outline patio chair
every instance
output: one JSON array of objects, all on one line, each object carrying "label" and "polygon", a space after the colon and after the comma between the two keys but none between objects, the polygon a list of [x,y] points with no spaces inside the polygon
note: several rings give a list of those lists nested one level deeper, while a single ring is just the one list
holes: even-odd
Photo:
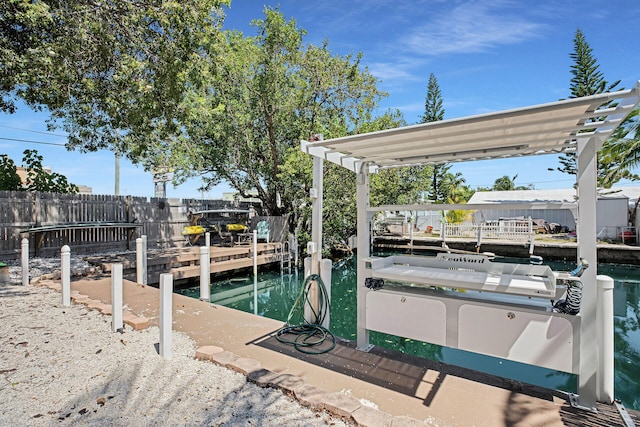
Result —
[{"label": "patio chair", "polygon": [[264,220],[259,222],[258,223],[256,228],[257,232],[257,238],[258,240],[263,239],[268,243],[269,243],[270,237],[270,232],[269,225],[267,221]]}]

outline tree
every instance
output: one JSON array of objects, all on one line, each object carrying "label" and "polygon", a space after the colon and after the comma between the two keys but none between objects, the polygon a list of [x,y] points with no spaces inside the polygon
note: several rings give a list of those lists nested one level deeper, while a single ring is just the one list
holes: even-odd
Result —
[{"label": "tree", "polygon": [[[640,107],[636,107],[629,115],[604,144],[600,156],[602,163],[611,165],[604,175],[601,181],[601,185],[605,188],[610,188],[613,184],[621,179],[628,179],[634,181],[640,180],[640,176],[630,171],[640,165]],[[637,211],[640,205],[640,198],[638,198],[629,216],[632,225],[636,225]]]},{"label": "tree", "polygon": [[[443,120],[445,112],[442,99],[440,87],[434,74],[432,72],[429,77],[425,105],[425,111],[421,119],[421,123],[428,123]],[[449,195],[448,190],[444,184],[448,176],[451,165],[445,163],[443,164],[436,164],[432,165],[431,184],[428,194],[428,198],[436,203],[443,203],[447,201]]]},{"label": "tree", "polygon": [[372,205],[399,204],[413,204],[421,202],[423,197],[425,188],[428,188],[432,175],[432,171],[431,167],[423,166],[411,166],[389,169],[382,169],[376,174],[372,175],[370,180],[371,186],[370,200]]},{"label": "tree", "polygon": [[640,180],[639,176],[629,171],[640,164],[640,107],[636,107],[629,115],[621,125],[614,132],[611,137],[607,140],[602,149],[601,156],[602,163],[611,165],[606,172],[602,181],[602,185],[606,188],[610,188],[612,184],[622,179]]},{"label": "tree", "polygon": [[256,37],[245,37],[239,32],[225,32],[226,41],[208,77],[210,88],[202,92],[192,91],[191,101],[196,107],[185,124],[186,134],[184,139],[173,143],[169,148],[174,167],[181,179],[203,174],[209,186],[225,180],[243,196],[256,191],[267,214],[279,215],[288,211],[298,195],[298,190],[285,187],[279,176],[289,149],[298,149],[300,139],[306,139],[312,134],[322,134],[327,138],[346,135],[357,130],[370,119],[372,112],[383,95],[376,87],[377,80],[365,69],[360,69],[360,55],[343,57],[331,54],[326,43],[321,46],[303,45],[305,31],[298,28],[295,20],[286,21],[283,15],[277,10],[265,8],[265,19],[252,22],[258,33]]},{"label": "tree", "polygon": [[[324,162],[323,186],[324,190],[323,207],[323,238],[326,247],[332,247],[338,244],[346,244],[348,237],[356,233],[357,213],[355,196],[356,190],[355,175],[352,171],[329,162]],[[277,178],[284,187],[288,188],[291,206],[290,221],[300,247],[304,248],[311,237],[311,200],[308,194],[312,184],[313,159],[296,147],[291,147],[288,151]],[[362,123],[358,129],[359,133],[395,128],[406,125],[400,111],[392,110],[368,122]],[[392,185],[383,183],[384,179],[376,174],[371,177],[371,199],[373,204],[381,204],[384,195],[393,194],[394,196],[389,203],[397,203],[402,191]],[[396,182],[397,170],[387,169],[387,175]],[[417,197],[422,187],[418,185],[411,190],[413,195]]]},{"label": "tree", "polygon": [[503,191],[524,190],[528,190],[533,189],[533,185],[529,184],[528,186],[516,186],[515,181],[518,175],[517,174],[511,178],[505,175],[496,179],[491,190],[496,191]]},{"label": "tree", "polygon": [[610,84],[605,80],[603,75],[599,70],[599,66],[596,59],[592,54],[592,49],[587,42],[583,33],[578,27],[574,40],[574,51],[569,57],[575,62],[571,67],[572,80],[570,80],[571,84],[571,94],[570,98],[582,97],[612,91],[619,85],[620,80]]},{"label": "tree", "polygon": [[425,111],[421,119],[421,123],[426,123],[444,120],[445,111],[443,107],[443,103],[440,88],[435,75],[432,72],[429,77],[428,84],[427,93],[425,101]]},{"label": "tree", "polygon": [[[611,84],[605,79],[593,54],[592,48],[588,44],[582,31],[578,27],[573,41],[574,51],[569,55],[573,61],[573,65],[571,65],[570,98],[574,98],[587,96],[606,92],[614,90],[619,84],[619,80]],[[577,174],[576,158],[575,153],[568,153],[559,157],[560,166],[557,170],[564,173],[575,175]],[[599,170],[603,170],[608,166],[600,163]]]},{"label": "tree", "polygon": [[62,125],[69,135],[68,147],[89,151],[105,148],[125,154],[135,162],[157,150],[156,141],[170,140],[180,134],[183,115],[188,113],[184,105],[185,90],[200,86],[202,74],[215,59],[215,46],[218,41],[222,16],[219,7],[229,0],[190,0],[182,1],[126,0],[109,2],[52,0],[47,1],[7,0],[0,4],[0,111],[15,112],[15,101],[20,98],[35,109],[47,108],[52,114],[50,126]]},{"label": "tree", "polygon": [[43,157],[38,154],[36,150],[24,150],[23,165],[27,171],[26,188],[27,191],[34,191],[56,193],[69,193],[73,194],[78,193],[79,189],[75,184],[69,183],[66,177],[56,172],[45,170],[42,165]]},{"label": "tree", "polygon": [[0,155],[0,191],[18,191],[22,190],[22,183],[20,177],[17,173],[17,169],[13,160],[9,158],[6,154]]},{"label": "tree", "polygon": [[[465,204],[470,199],[474,192],[470,187],[464,184],[465,180],[461,173],[447,173],[444,177],[441,187],[445,189],[447,196],[446,203],[453,204]],[[466,210],[449,210],[446,215],[447,222],[454,223],[462,222],[468,218],[471,212]]]},{"label": "tree", "polygon": [[26,172],[26,181],[24,186],[20,177],[17,173],[17,169],[13,161],[6,155],[0,155],[0,190],[19,191],[34,191],[56,193],[69,193],[74,194],[79,191],[77,186],[68,182],[66,177],[58,173],[47,170],[42,166],[43,157],[35,150],[25,150],[22,162]]}]

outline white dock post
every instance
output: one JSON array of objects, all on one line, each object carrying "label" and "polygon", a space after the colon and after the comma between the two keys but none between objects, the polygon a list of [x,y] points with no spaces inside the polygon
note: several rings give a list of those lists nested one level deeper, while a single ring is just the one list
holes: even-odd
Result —
[{"label": "white dock post", "polygon": [[139,284],[143,284],[144,271],[143,270],[144,266],[143,261],[143,242],[142,238],[137,238],[136,241],[136,282]]},{"label": "white dock post", "polygon": [[605,275],[597,275],[598,301],[597,312],[596,316],[597,322],[598,361],[597,380],[597,393],[596,397],[599,402],[612,403],[614,399],[614,305],[613,301],[614,285],[614,279]]},{"label": "white dock post", "polygon": [[121,263],[112,264],[111,273],[111,294],[112,316],[112,332],[121,332],[123,329],[123,266]]},{"label": "white dock post", "polygon": [[71,306],[70,292],[71,294],[70,283],[70,248],[68,245],[64,245],[61,249],[61,277],[62,299],[63,306]]},{"label": "white dock post", "polygon": [[173,276],[169,273],[164,273],[160,275],[160,330],[159,355],[165,359],[172,359],[172,304]]},{"label": "white dock post", "polygon": [[535,234],[533,230],[533,222],[531,216],[529,216],[528,219],[528,230],[530,242],[529,253],[530,256],[532,256],[534,252],[535,242]]},{"label": "white dock post", "polygon": [[327,301],[326,314],[322,324],[323,328],[329,329],[330,323],[330,313],[331,291],[332,269],[332,261],[329,259],[322,259],[320,262],[320,277],[325,286],[327,294]]},{"label": "white dock post", "polygon": [[258,254],[257,245],[257,230],[253,230],[253,265],[254,287],[253,291],[254,303],[254,314],[258,315],[258,296],[257,275],[258,271],[257,258]]},{"label": "white dock post", "polygon": [[205,245],[206,247],[210,247],[211,245],[211,237],[210,232],[206,232],[205,235]]},{"label": "white dock post", "polygon": [[413,233],[414,227],[414,222],[413,211],[410,211],[409,225],[410,245],[410,246],[413,250],[413,246],[414,242],[413,243],[414,237]]},{"label": "white dock post", "polygon": [[303,260],[303,268],[304,276],[305,278],[312,274],[311,271],[311,257],[305,257]]},{"label": "white dock post", "polygon": [[22,285],[26,287],[29,283],[29,241],[27,238],[23,238],[21,242],[21,257],[22,279]]},{"label": "white dock post", "polygon": [[146,235],[142,235],[143,247],[143,256],[142,260],[143,266],[143,278],[142,276],[143,281],[142,284],[147,285],[148,283],[148,274],[147,270],[148,266],[147,263],[148,253],[148,249],[147,245],[148,245],[147,237]]},{"label": "white dock post", "polygon": [[199,248],[200,258],[200,300],[209,302],[210,300],[210,250],[208,246],[202,246]]},{"label": "white dock post", "polygon": [[[311,256],[303,258],[303,279],[304,277],[303,285],[306,285],[306,280],[312,273],[312,260]],[[309,300],[305,300],[303,308],[303,316],[306,322],[312,324],[315,319],[314,319],[312,307]],[[309,252],[310,246],[308,245],[307,251]]]}]

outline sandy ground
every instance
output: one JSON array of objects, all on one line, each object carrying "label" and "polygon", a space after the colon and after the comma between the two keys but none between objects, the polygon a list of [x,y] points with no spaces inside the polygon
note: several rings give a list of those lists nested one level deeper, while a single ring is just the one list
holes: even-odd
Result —
[{"label": "sandy ground", "polygon": [[164,360],[157,353],[159,330],[155,327],[137,332],[126,326],[124,333],[111,333],[111,318],[89,310],[83,305],[74,304],[63,308],[60,293],[31,285],[26,287],[16,284],[0,284],[0,426],[96,425],[150,426],[155,425],[189,426],[270,425],[297,426],[347,425],[341,420],[324,413],[317,413],[303,407],[295,400],[274,389],[262,388],[247,382],[244,376],[212,363],[194,360],[195,345],[185,334],[173,332],[172,360]]}]

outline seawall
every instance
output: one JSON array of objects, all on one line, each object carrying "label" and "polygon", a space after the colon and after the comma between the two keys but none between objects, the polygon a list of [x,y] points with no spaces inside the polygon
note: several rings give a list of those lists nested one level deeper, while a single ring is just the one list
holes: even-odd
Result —
[{"label": "seawall", "polygon": [[[442,241],[436,238],[419,237],[412,240],[405,236],[375,236],[373,246],[375,250],[412,250],[416,252],[436,252],[443,251]],[[604,263],[627,264],[640,264],[640,247],[632,245],[603,243],[597,245],[598,255],[598,262]],[[573,242],[544,242],[535,242],[534,254],[546,259],[561,260],[575,260],[577,256],[577,244]],[[497,255],[524,258],[529,258],[529,243],[501,241],[488,241],[481,245],[480,252],[490,252]],[[452,239],[446,242],[447,248],[471,252],[477,252],[476,240]]]}]

